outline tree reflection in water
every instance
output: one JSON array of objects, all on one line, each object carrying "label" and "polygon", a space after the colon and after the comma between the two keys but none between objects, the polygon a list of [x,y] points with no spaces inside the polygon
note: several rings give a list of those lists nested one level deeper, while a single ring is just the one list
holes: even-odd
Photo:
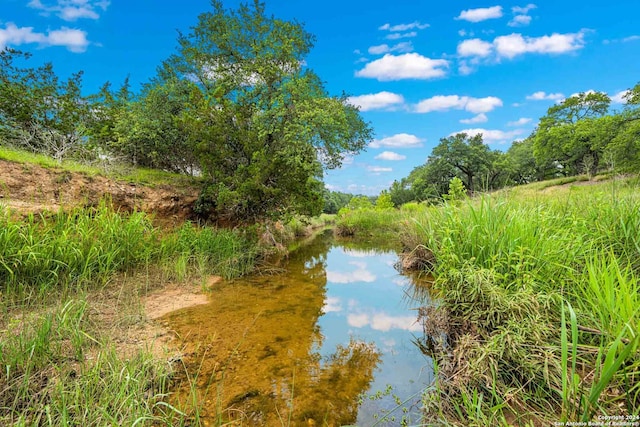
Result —
[{"label": "tree reflection in water", "polygon": [[[335,339],[335,330],[321,330],[319,318],[332,309],[324,304],[332,299],[327,297],[327,255],[332,246],[331,234],[321,236],[291,255],[286,262],[287,273],[268,276],[256,276],[219,284],[212,290],[211,303],[171,313],[165,319],[180,338],[184,351],[184,363],[190,379],[184,378],[171,404],[187,409],[196,402],[201,419],[218,426],[220,421],[235,421],[244,426],[320,425],[335,426],[357,423],[359,414],[361,397],[370,391],[382,359],[382,351],[367,338],[355,339],[347,329],[348,325],[341,326],[340,336],[352,336],[347,342]],[[359,292],[371,292],[371,282]],[[346,322],[347,312],[341,312],[342,319]],[[348,267],[355,262],[345,260]],[[390,299],[381,294],[384,300]]]},{"label": "tree reflection in water", "polygon": [[[375,346],[352,339],[348,345],[338,346],[332,355],[322,358],[317,351],[322,345],[323,338],[317,326],[325,300],[326,286],[326,255],[330,245],[330,236],[321,236],[311,244],[293,254],[287,263],[288,272],[282,275],[253,277],[222,284],[213,290],[211,303],[171,313],[167,318],[185,348],[185,367],[195,385],[200,416],[212,419],[222,410],[224,419],[242,420],[243,425],[281,425],[281,419],[296,425],[308,422],[331,425],[347,424],[356,421],[359,396],[367,390],[380,357]],[[177,400],[182,407],[193,401],[191,385],[186,377],[178,391]]]}]

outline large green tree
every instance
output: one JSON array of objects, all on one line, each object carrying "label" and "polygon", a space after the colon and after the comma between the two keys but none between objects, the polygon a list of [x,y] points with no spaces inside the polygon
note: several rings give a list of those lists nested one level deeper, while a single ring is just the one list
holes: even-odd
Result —
[{"label": "large green tree", "polygon": [[597,169],[607,142],[608,134],[600,130],[609,126],[605,119],[611,101],[606,93],[598,92],[584,92],[568,98],[550,107],[545,116],[541,118],[534,136],[534,154],[539,165],[545,165],[554,163],[560,166],[565,175],[574,175],[581,172],[595,173]]},{"label": "large green tree", "polygon": [[448,137],[440,139],[440,144],[435,147],[432,152],[432,156],[433,160],[440,160],[446,163],[455,169],[463,181],[466,188],[472,192],[482,187],[486,189],[492,187],[502,172],[502,154],[491,150],[483,141],[482,133],[474,136],[470,136],[465,133],[459,133]]},{"label": "large green tree", "polygon": [[264,4],[258,1],[242,5],[236,10],[225,9],[222,1],[213,0],[211,12],[201,14],[190,34],[180,34],[178,52],[165,62],[153,84],[157,86],[174,85],[176,81],[189,85],[189,104],[179,115],[182,128],[190,146],[196,151],[201,169],[209,184],[203,196],[217,215],[235,219],[252,219],[291,212],[318,213],[323,205],[322,167],[330,168],[339,167],[345,154],[359,153],[371,138],[371,128],[361,119],[358,109],[347,103],[346,96],[329,96],[319,77],[305,66],[305,58],[313,44],[313,38],[300,23],[282,20],[266,15]]}]

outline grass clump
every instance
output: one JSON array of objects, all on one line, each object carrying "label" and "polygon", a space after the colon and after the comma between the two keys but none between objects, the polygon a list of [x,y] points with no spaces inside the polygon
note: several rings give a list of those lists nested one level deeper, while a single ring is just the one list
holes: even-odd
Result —
[{"label": "grass clump", "polygon": [[104,203],[97,207],[29,216],[20,221],[3,209],[0,213],[0,391],[0,425],[192,425],[193,413],[186,414],[166,403],[172,374],[169,365],[150,353],[138,351],[126,355],[116,348],[113,327],[119,330],[127,326],[104,325],[96,322],[132,322],[131,313],[107,314],[102,313],[118,311],[119,307],[102,308],[96,296],[113,293],[112,284],[124,279],[124,286],[136,287],[133,293],[120,289],[108,304],[113,304],[123,296],[133,298],[145,284],[132,283],[126,277],[138,277],[151,270],[154,280],[163,281],[218,275],[230,278],[251,272],[260,253],[255,236],[248,232],[200,227],[187,223],[174,230],[162,230],[153,226],[150,217],[140,212],[121,214]]},{"label": "grass clump", "polygon": [[95,336],[95,329],[87,319],[88,303],[82,300],[69,300],[43,314],[29,315],[19,321],[15,320],[1,335],[0,346],[0,363],[3,368],[0,378],[0,425],[47,425],[56,426],[79,425],[147,425],[153,422],[169,425],[186,424],[183,414],[165,403],[170,377],[170,371],[167,366],[145,352],[140,352],[127,359],[122,359],[108,343]]},{"label": "grass clump", "polygon": [[370,238],[383,239],[395,237],[400,230],[400,222],[404,216],[396,209],[380,209],[365,208],[361,209],[344,209],[339,212],[336,218],[336,224],[335,233],[339,236],[348,237],[355,236],[359,238]]}]

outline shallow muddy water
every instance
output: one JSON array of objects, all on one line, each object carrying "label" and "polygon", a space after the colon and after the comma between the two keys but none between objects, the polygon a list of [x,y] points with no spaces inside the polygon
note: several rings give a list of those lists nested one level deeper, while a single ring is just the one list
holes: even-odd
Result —
[{"label": "shallow muddy water", "polygon": [[[219,413],[226,420],[238,420],[241,425],[292,426],[350,425],[369,426],[386,416],[378,425],[400,425],[404,416],[410,420],[409,425],[419,422],[421,391],[431,383],[433,376],[431,360],[412,342],[423,334],[416,308],[425,303],[426,284],[399,274],[393,267],[398,258],[394,252],[334,241],[330,231],[292,253],[284,265],[283,273],[257,276],[217,284],[212,291],[210,303],[174,312],[165,317],[185,347],[185,361],[193,388],[184,382],[179,396],[184,403],[195,392],[201,416],[213,426]],[[413,295],[420,295],[420,301],[414,300]]]}]

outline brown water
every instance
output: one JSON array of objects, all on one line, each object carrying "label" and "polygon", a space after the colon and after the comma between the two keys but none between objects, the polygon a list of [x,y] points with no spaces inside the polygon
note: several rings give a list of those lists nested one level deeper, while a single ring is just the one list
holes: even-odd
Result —
[{"label": "brown water", "polygon": [[[424,303],[425,285],[398,273],[393,267],[398,257],[394,252],[336,242],[329,231],[292,254],[284,265],[286,271],[280,274],[257,276],[216,284],[209,304],[178,311],[167,316],[168,321],[184,343],[186,355],[185,360],[191,383],[197,385],[195,400],[184,383],[180,399],[196,401],[207,424],[216,425],[222,420],[236,420],[239,426],[334,426],[349,425],[370,426],[385,417],[378,425],[400,425],[404,416],[410,425],[419,423],[421,391],[431,383],[433,376],[431,360],[422,354],[412,340],[422,335],[415,308]],[[422,295],[418,302],[409,295]]]}]

